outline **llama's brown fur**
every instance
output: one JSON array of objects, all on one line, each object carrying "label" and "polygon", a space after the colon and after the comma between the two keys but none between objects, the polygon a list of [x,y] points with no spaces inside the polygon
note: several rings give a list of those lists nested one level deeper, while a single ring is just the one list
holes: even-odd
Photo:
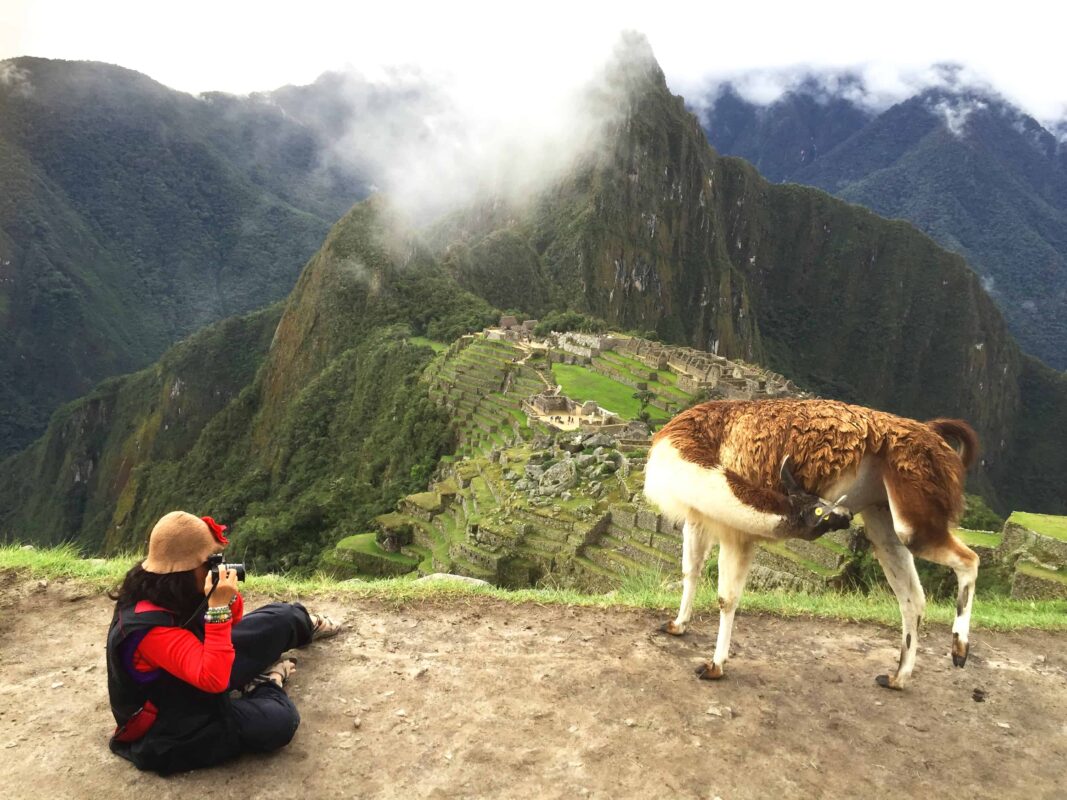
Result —
[{"label": "llama's brown fur", "polygon": [[[902,614],[911,614],[924,603],[912,562],[902,549],[953,567],[960,578],[961,617],[953,661],[965,660],[967,631],[977,556],[950,532],[962,512],[965,472],[977,453],[977,437],[965,421],[940,419],[924,423],[872,409],[830,400],[709,401],[678,414],[654,438],[646,476],[646,493],[669,514],[686,520],[693,550],[702,550],[699,531],[745,550],[750,538],[803,535],[783,523],[769,525],[789,513],[790,497],[781,484],[780,471],[786,458],[802,491],[824,498],[852,491],[853,499],[846,503],[855,512],[869,511],[872,528],[891,527],[891,533],[876,532],[871,541],[901,602]],[[740,575],[731,577],[743,584],[749,561],[738,557]],[[908,651],[913,647],[912,624],[904,623]],[[685,595],[676,628],[685,631]],[[737,520],[756,520],[749,530]],[[712,667],[721,675],[719,658]],[[955,440],[958,451],[947,440]]]}]

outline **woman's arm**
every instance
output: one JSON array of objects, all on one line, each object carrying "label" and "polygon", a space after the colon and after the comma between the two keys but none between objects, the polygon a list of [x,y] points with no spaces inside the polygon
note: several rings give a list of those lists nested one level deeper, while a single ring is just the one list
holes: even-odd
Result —
[{"label": "woman's arm", "polygon": [[203,643],[191,632],[182,628],[170,627],[158,627],[151,630],[142,640],[135,653],[135,663],[142,664],[150,668],[161,668],[184,681],[206,692],[217,693],[227,690],[235,654],[231,639],[232,621],[205,624],[205,638]]}]

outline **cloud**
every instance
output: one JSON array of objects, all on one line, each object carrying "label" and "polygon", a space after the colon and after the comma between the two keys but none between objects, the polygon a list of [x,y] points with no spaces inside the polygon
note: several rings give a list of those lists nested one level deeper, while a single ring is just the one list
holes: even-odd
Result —
[{"label": "cloud", "polygon": [[34,92],[29,71],[11,62],[0,62],[0,85],[9,88],[11,92],[19,96],[28,97]]},{"label": "cloud", "polygon": [[508,66],[502,63],[494,74],[440,74],[413,67],[383,71],[372,78],[358,72],[333,73],[306,87],[289,87],[267,96],[289,113],[319,131],[330,144],[330,159],[362,176],[417,222],[425,222],[448,211],[490,197],[518,203],[550,185],[595,145],[612,110],[620,106],[609,98],[620,89],[609,77],[633,61],[646,65],[650,51],[643,37],[630,37],[603,55],[600,64],[570,71],[565,80],[551,80],[526,70],[501,76]]},{"label": "cloud", "polygon": [[702,108],[719,93],[729,87],[748,102],[762,106],[773,104],[789,92],[802,90],[825,102],[833,98],[843,98],[866,110],[879,112],[905,99],[930,89],[977,92],[993,95],[997,94],[988,78],[981,72],[956,63],[933,64],[922,67],[904,67],[883,62],[871,62],[848,67],[820,67],[805,65],[724,73],[706,78],[702,94],[705,99],[686,98],[694,107]]},{"label": "cloud", "polygon": [[946,127],[952,135],[958,138],[963,136],[968,119],[974,112],[987,109],[989,104],[981,100],[970,98],[945,98],[927,103],[927,108],[934,114],[944,119]]}]

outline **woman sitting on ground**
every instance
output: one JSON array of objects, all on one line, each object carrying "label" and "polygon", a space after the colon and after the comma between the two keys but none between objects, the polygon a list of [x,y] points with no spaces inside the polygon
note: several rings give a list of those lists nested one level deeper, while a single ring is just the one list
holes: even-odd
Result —
[{"label": "woman sitting on ground", "polygon": [[[178,510],[162,517],[150,533],[147,559],[128,571],[115,599],[116,606],[107,641],[108,685],[111,705],[118,727],[110,743],[111,750],[143,769],[165,774],[217,764],[246,752],[268,752],[289,744],[299,723],[298,711],[283,688],[295,669],[295,658],[281,658],[285,651],[337,633],[341,627],[324,615],[311,615],[300,603],[271,603],[244,616],[236,572],[219,566],[217,579],[208,566],[208,558],[227,545],[223,525]],[[231,700],[230,691],[241,691],[241,697]]]}]

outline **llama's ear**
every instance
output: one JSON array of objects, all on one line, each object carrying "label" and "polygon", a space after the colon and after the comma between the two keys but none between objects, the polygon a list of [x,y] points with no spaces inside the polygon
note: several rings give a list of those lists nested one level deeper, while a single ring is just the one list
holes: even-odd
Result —
[{"label": "llama's ear", "polygon": [[783,489],[789,494],[801,493],[802,491],[792,473],[790,468],[791,456],[787,455],[783,458],[780,470],[780,482]]}]

